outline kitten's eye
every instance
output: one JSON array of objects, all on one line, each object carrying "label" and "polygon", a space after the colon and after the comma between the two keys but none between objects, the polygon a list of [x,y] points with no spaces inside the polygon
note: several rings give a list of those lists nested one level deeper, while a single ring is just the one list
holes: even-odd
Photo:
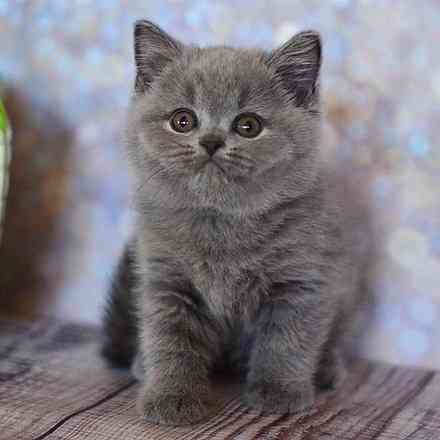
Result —
[{"label": "kitten's eye", "polygon": [[192,110],[186,109],[180,109],[175,111],[170,120],[170,124],[172,129],[177,132],[182,133],[186,133],[192,130],[197,126],[197,120],[196,116]]},{"label": "kitten's eye", "polygon": [[261,133],[262,129],[262,124],[260,120],[256,115],[248,114],[240,115],[235,119],[233,125],[233,129],[241,136],[248,138],[253,138],[257,136]]}]

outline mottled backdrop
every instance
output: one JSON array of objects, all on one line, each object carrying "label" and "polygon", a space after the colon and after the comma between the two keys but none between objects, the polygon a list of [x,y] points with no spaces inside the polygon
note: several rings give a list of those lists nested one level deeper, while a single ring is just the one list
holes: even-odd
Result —
[{"label": "mottled backdrop", "polygon": [[[127,191],[129,183],[121,145],[126,106],[133,81],[132,44],[132,24],[135,19],[147,17],[185,41],[206,45],[222,43],[270,48],[283,42],[296,31],[308,28],[320,30],[324,41],[323,90],[329,121],[325,128],[326,148],[355,159],[359,172],[372,169],[375,200],[381,211],[381,226],[391,230],[384,242],[385,256],[383,271],[377,286],[380,302],[374,329],[369,339],[368,350],[372,356],[403,363],[440,366],[440,73],[440,5],[438,1],[350,0],[317,1],[311,0],[138,1],[134,0],[0,1],[0,75],[3,88],[12,86],[32,119],[33,127],[49,126],[52,150],[42,149],[31,134],[24,137],[24,157],[33,157],[24,165],[17,165],[17,180],[31,174],[18,171],[33,168],[54,173],[54,164],[60,163],[59,173],[40,181],[41,199],[29,201],[20,196],[21,219],[9,217],[9,222],[20,221],[30,225],[43,210],[44,200],[50,204],[55,189],[58,209],[50,245],[40,254],[39,273],[47,282],[45,309],[62,317],[96,321],[101,313],[105,288],[114,262],[130,229],[130,215]],[[53,131],[54,121],[63,127],[60,135]],[[55,188],[59,179],[62,189]],[[28,194],[32,184],[25,185]]]}]

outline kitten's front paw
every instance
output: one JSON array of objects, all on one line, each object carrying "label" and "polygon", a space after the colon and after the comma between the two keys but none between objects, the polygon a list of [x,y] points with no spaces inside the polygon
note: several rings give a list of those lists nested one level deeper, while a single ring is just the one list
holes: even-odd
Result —
[{"label": "kitten's front paw", "polygon": [[244,404],[264,414],[277,414],[294,413],[310,409],[314,402],[315,396],[315,391],[313,385],[309,383],[298,383],[286,389],[277,384],[265,383],[248,384],[248,389],[244,396]]},{"label": "kitten's front paw", "polygon": [[190,425],[201,421],[209,415],[209,404],[207,396],[198,395],[189,391],[177,392],[174,394],[145,391],[141,395],[138,401],[138,408],[147,421],[163,425],[174,426]]}]

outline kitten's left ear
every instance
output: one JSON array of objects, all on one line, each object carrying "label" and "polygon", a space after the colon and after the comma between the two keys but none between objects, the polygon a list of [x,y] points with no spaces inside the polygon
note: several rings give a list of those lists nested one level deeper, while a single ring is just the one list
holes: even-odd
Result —
[{"label": "kitten's left ear", "polygon": [[297,106],[306,106],[317,101],[318,95],[318,80],[321,63],[321,43],[320,36],[317,32],[311,31],[305,31],[296,35],[280,47],[272,52],[266,61],[269,66],[274,69],[279,79],[291,98]]},{"label": "kitten's left ear", "polygon": [[135,22],[134,31],[134,48],[135,62],[137,70],[135,91],[144,91],[148,89],[156,76],[158,76],[164,67],[169,63],[181,55],[184,47],[183,45],[153,23],[146,20],[139,20]]}]

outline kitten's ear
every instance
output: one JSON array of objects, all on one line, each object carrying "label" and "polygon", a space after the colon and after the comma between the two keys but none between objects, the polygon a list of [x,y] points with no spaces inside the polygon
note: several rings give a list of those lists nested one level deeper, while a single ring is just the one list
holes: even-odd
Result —
[{"label": "kitten's ear", "polygon": [[137,20],[134,26],[134,52],[136,68],[136,82],[135,87],[136,91],[144,91],[149,88],[154,78],[161,72],[165,65],[179,56],[183,50],[183,45],[154,24],[146,20]]},{"label": "kitten's ear", "polygon": [[292,98],[297,106],[307,106],[316,101],[318,94],[318,80],[321,63],[321,43],[320,36],[317,32],[311,31],[305,31],[294,36],[288,41],[270,54],[267,60],[268,65],[275,70],[277,76],[288,93],[291,100]]}]

